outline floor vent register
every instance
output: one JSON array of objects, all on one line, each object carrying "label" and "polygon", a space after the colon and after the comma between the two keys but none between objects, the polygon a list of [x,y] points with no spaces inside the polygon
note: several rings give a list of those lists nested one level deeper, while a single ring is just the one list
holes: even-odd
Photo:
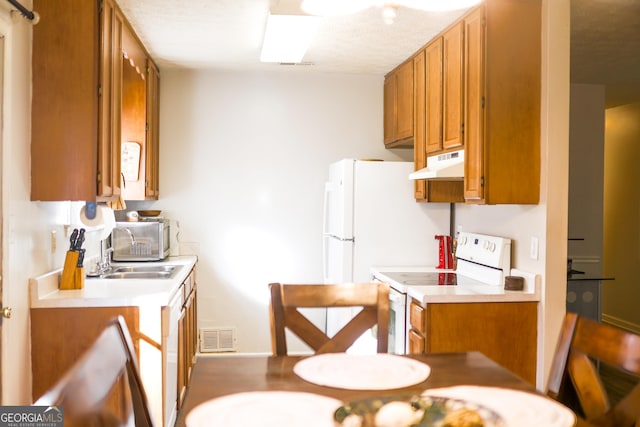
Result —
[{"label": "floor vent register", "polygon": [[199,338],[200,346],[200,352],[203,353],[228,352],[236,352],[236,333],[235,328],[200,328]]}]

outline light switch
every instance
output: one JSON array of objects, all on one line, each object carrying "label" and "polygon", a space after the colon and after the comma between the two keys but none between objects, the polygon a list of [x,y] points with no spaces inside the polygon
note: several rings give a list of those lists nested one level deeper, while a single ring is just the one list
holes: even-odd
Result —
[{"label": "light switch", "polygon": [[539,241],[537,237],[533,237],[531,238],[530,247],[530,258],[537,261],[538,257],[539,245]]}]

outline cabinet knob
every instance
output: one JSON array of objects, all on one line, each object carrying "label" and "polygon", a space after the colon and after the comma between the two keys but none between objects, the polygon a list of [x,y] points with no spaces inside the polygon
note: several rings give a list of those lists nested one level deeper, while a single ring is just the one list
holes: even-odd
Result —
[{"label": "cabinet knob", "polygon": [[11,318],[12,310],[10,307],[2,307],[1,309],[1,313],[2,317],[7,319]]}]

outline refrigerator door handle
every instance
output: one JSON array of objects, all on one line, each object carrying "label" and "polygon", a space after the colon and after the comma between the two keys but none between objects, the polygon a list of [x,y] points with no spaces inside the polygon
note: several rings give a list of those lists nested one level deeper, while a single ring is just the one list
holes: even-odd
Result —
[{"label": "refrigerator door handle", "polygon": [[330,182],[326,182],[324,191],[323,212],[323,235],[327,235],[328,231],[329,211],[329,201],[330,193],[332,190],[332,185]]}]

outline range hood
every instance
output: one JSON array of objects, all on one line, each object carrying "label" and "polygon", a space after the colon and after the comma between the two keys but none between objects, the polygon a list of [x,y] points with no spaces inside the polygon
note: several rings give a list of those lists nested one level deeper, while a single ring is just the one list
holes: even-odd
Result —
[{"label": "range hood", "polygon": [[464,149],[452,152],[446,153],[427,157],[427,167],[414,172],[409,175],[409,180],[448,178],[464,178]]}]

